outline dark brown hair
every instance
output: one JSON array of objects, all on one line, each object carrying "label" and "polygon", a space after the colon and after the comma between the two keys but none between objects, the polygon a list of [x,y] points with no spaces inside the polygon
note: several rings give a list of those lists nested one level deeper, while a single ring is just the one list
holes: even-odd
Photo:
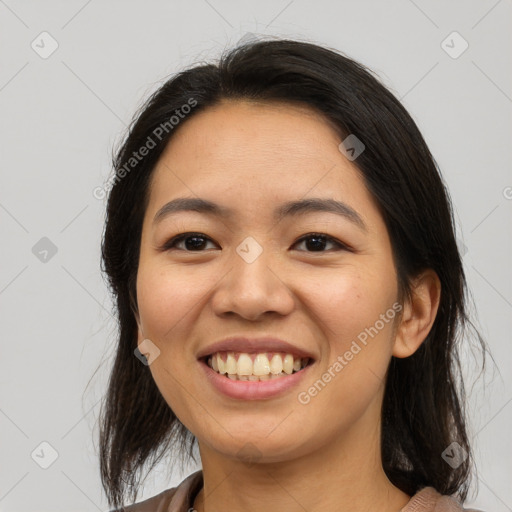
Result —
[{"label": "dark brown hair", "polygon": [[[472,462],[464,409],[464,391],[458,350],[470,326],[485,356],[485,344],[468,317],[465,274],[457,245],[451,202],[437,165],[415,123],[401,104],[367,68],[336,51],[310,43],[288,40],[269,40],[248,43],[225,52],[218,63],[196,65],[171,77],[147,101],[137,114],[113,161],[116,174],[108,198],[106,221],[102,244],[102,265],[116,304],[119,331],[117,347],[100,421],[100,457],[102,482],[111,506],[120,507],[130,490],[132,501],[136,498],[142,469],[152,460],[151,468],[175,445],[182,454],[192,455],[195,438],[180,422],[163,398],[149,371],[134,355],[137,344],[136,301],[136,283],[142,224],[148,201],[148,186],[156,163],[173,134],[195,114],[224,100],[236,99],[295,102],[317,109],[344,135],[354,134],[366,147],[355,163],[380,209],[390,235],[401,294],[409,294],[409,281],[423,269],[431,268],[439,275],[442,289],[438,313],[428,337],[413,355],[404,359],[392,358],[388,370],[382,410],[382,459],[384,470],[393,484],[411,496],[424,486],[432,486],[443,494],[457,494],[462,501],[466,497]],[[453,442],[457,442],[469,456],[454,469],[442,457],[442,452]],[[150,140],[156,145],[134,165],[126,166],[135,153]],[[168,120],[178,111],[187,112],[176,125]]]}]

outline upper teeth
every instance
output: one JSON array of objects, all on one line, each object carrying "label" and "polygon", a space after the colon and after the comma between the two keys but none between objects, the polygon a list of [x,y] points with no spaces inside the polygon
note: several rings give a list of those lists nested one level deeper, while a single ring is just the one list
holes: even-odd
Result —
[{"label": "upper teeth", "polygon": [[208,364],[217,372],[221,374],[235,374],[245,376],[256,375],[254,376],[278,375],[282,373],[291,374],[306,366],[308,362],[307,358],[294,357],[292,354],[266,353],[251,354],[247,353],[223,352],[218,352],[209,357]]}]

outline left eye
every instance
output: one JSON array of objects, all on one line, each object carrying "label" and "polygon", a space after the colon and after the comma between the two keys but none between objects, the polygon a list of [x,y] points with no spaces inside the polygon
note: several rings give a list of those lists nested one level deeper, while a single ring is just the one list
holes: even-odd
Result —
[{"label": "left eye", "polygon": [[[173,249],[184,250],[188,252],[202,252],[208,242],[213,242],[210,238],[203,234],[199,233],[184,233],[171,238],[162,248],[162,250],[169,250]],[[305,244],[308,252],[326,252],[326,245],[331,244],[334,246],[334,250],[348,250],[349,248],[344,244],[330,236],[320,233],[310,233],[297,241],[294,245],[301,244]],[[184,246],[178,247],[184,242]]]},{"label": "left eye", "polygon": [[349,248],[346,245],[331,237],[320,233],[312,233],[303,237],[295,243],[306,243],[306,247],[312,250],[307,252],[327,252],[323,250],[326,244],[332,244],[335,246],[335,250],[345,250]]}]

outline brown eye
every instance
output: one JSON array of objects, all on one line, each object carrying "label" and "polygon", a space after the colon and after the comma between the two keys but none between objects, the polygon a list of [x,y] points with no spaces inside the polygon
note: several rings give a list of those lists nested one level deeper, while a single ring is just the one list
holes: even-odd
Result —
[{"label": "brown eye", "polygon": [[[184,250],[188,252],[202,252],[206,244],[212,240],[205,235],[201,233],[183,233],[172,238],[163,245],[162,250],[169,250],[177,248],[179,250]],[[184,242],[184,245],[180,247],[177,246],[183,242]]]},{"label": "brown eye", "polygon": [[299,243],[304,243],[308,253],[309,252],[329,252],[324,249],[328,244],[332,244],[335,246],[335,250],[348,250],[348,247],[336,239],[327,235],[319,233],[312,233],[303,237],[294,244],[295,245]]}]

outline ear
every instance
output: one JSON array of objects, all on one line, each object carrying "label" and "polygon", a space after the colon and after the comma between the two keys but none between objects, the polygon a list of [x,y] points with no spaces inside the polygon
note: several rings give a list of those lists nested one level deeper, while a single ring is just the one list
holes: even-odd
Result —
[{"label": "ear", "polygon": [[411,285],[411,299],[406,302],[400,324],[398,327],[393,348],[392,355],[398,358],[406,358],[413,354],[421,345],[426,338],[431,329],[436,317],[439,305],[441,292],[441,284],[438,276],[435,271],[431,269],[427,269],[414,279]]}]

